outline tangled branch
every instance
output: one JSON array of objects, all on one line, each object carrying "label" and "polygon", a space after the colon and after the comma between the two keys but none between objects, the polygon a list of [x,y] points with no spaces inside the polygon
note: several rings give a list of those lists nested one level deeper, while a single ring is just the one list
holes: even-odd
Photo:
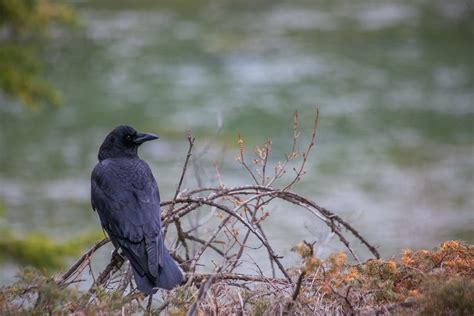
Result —
[{"label": "tangled branch", "polygon": [[[238,135],[239,154],[236,159],[242,166],[244,171],[249,174],[252,184],[228,187],[224,183],[217,165],[213,163],[218,181],[216,186],[199,187],[194,189],[182,188],[185,182],[187,171],[193,158],[194,137],[188,133],[188,150],[176,191],[172,199],[161,203],[162,211],[161,215],[165,235],[174,225],[175,234],[168,233],[169,236],[175,236],[176,241],[171,249],[172,254],[186,273],[186,283],[175,290],[184,293],[194,293],[190,296],[184,296],[179,304],[170,294],[161,296],[163,301],[158,309],[163,310],[173,305],[184,304],[192,316],[198,311],[206,311],[209,297],[224,304],[223,296],[214,292],[214,288],[223,282],[232,287],[241,288],[250,288],[260,284],[275,293],[291,293],[292,301],[287,305],[289,309],[297,299],[304,284],[310,281],[303,270],[295,274],[285,265],[265,231],[265,221],[273,211],[271,205],[277,201],[287,203],[292,206],[292,213],[302,210],[312,215],[315,221],[326,225],[328,232],[334,233],[356,261],[361,262],[352,244],[354,240],[364,245],[375,258],[379,258],[379,252],[355,228],[339,216],[311,200],[296,193],[292,189],[304,175],[309,156],[316,142],[319,111],[317,111],[313,123],[313,127],[309,143],[302,152],[297,151],[300,134],[298,127],[298,112],[293,115],[293,139],[290,151],[284,155],[284,159],[271,166],[272,161],[270,157],[272,141],[268,139],[262,147],[256,146],[252,166],[248,163],[243,139]],[[110,262],[92,283],[71,312],[77,312],[95,301],[102,301],[104,293],[118,293],[122,302],[136,303],[136,308],[149,311],[151,307],[151,298],[146,310],[140,302],[140,295],[133,284],[129,268],[124,268],[124,259],[115,251]],[[90,263],[94,253],[107,243],[108,238],[98,242],[64,273],[55,277],[54,282],[63,288],[77,282],[89,266],[89,274],[94,275]],[[261,252],[268,257],[271,273],[263,268],[262,262],[248,263],[252,260],[251,251]],[[234,302],[243,311],[249,298],[245,299],[238,293],[238,301]],[[199,222],[188,220],[201,212],[207,213],[206,220]],[[287,171],[292,164],[294,175],[288,178]],[[274,172],[272,176],[267,175],[273,166]],[[220,304],[214,304],[214,310]]]}]

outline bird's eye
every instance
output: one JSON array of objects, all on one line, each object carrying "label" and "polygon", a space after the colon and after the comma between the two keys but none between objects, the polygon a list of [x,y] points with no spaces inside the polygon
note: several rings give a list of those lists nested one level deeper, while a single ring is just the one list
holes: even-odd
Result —
[{"label": "bird's eye", "polygon": [[125,138],[125,140],[130,141],[132,140],[132,136],[130,135],[126,135]]}]

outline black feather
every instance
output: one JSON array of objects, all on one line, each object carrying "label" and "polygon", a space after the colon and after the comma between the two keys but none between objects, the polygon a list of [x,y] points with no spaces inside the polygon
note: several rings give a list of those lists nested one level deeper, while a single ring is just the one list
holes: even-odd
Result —
[{"label": "black feather", "polygon": [[[107,136],[99,152],[99,162],[93,170],[91,180],[91,200],[93,209],[97,211],[103,228],[108,233],[115,247],[120,247],[132,266],[138,288],[146,294],[153,294],[157,287],[170,289],[180,284],[183,279],[182,273],[169,254],[162,237],[160,214],[160,199],[158,187],[149,166],[137,156],[137,148],[139,144],[132,142],[127,142],[125,136],[130,135],[142,140],[148,134],[141,134],[126,126],[119,126]],[[151,135],[148,139],[154,139]]]}]

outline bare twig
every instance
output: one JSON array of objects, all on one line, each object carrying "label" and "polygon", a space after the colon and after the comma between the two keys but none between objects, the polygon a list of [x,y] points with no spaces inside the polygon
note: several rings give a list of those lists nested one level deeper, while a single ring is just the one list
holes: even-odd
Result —
[{"label": "bare twig", "polygon": [[242,138],[241,137],[240,132],[238,135],[238,140],[240,155],[237,159],[247,171],[257,185],[259,184],[259,182],[255,175],[249,167],[245,161],[244,154],[244,142]]},{"label": "bare twig", "polygon": [[[185,238],[190,240],[195,241],[201,244],[206,245],[207,242],[204,240],[187,233],[184,233]],[[209,246],[208,247],[212,249],[219,254],[219,255],[224,256],[224,255],[223,251],[218,248],[211,243],[207,245]]]},{"label": "bare twig", "polygon": [[[175,194],[172,200],[172,203],[168,210],[168,213],[171,214],[173,213],[175,202],[177,197],[178,197],[186,172],[190,157],[191,157],[192,153],[193,145],[194,147],[195,137],[189,132],[188,131],[187,138],[189,145],[188,150],[184,164],[178,184],[176,189]],[[168,225],[168,223],[164,223],[163,231],[163,235],[166,236],[167,229]]]},{"label": "bare twig", "polygon": [[197,273],[193,273],[187,274],[187,277],[193,277],[194,281],[198,282],[209,278],[213,276],[218,280],[232,280],[250,282],[275,283],[285,285],[289,284],[287,280],[282,278],[271,278],[255,275],[236,273]]},{"label": "bare twig", "polygon": [[150,315],[152,315],[151,311],[152,303],[153,295],[152,293],[149,297],[146,309],[146,315],[152,316]]},{"label": "bare twig", "polygon": [[76,261],[65,273],[60,276],[56,276],[54,280],[59,286],[67,282],[69,278],[70,278],[74,275],[79,275],[88,264],[92,255],[99,249],[110,241],[107,237],[97,242]]},{"label": "bare twig", "polygon": [[[341,224],[365,245],[373,253],[376,258],[381,257],[375,247],[370,244],[360,233],[349,224],[336,215],[325,208],[318,205],[314,202],[299,195],[293,192],[255,185],[230,188],[222,190],[216,189],[215,192],[206,198],[196,198],[188,197],[176,200],[176,203],[190,204],[190,207],[182,209],[179,213],[175,213],[173,218],[169,218],[167,213],[162,221],[173,221],[178,218],[184,216],[201,205],[209,205],[220,209],[228,213],[232,213],[246,226],[251,226],[241,216],[235,213],[239,209],[244,205],[251,201],[264,196],[273,196],[305,208],[322,220],[335,232],[343,243],[358,262],[361,262],[348,241],[337,226],[337,224]],[[227,206],[214,202],[214,200],[222,196],[229,195],[237,195],[242,194],[246,195],[257,194],[244,202],[234,210],[230,210]],[[259,234],[259,239],[264,238]],[[171,202],[165,201],[165,205]]]},{"label": "bare twig", "polygon": [[96,290],[96,289],[104,286],[114,272],[119,270],[124,262],[124,258],[119,254],[117,250],[114,250],[112,257],[109,263],[104,270],[100,273],[98,277],[89,289],[89,291],[81,298],[79,306],[86,304],[89,300],[92,295]]},{"label": "bare twig", "polygon": [[310,142],[306,150],[302,155],[303,156],[303,160],[298,170],[294,169],[296,173],[296,175],[292,181],[285,186],[281,191],[285,191],[291,188],[294,184],[300,180],[304,172],[304,168],[306,163],[309,156],[309,154],[315,143],[317,134],[317,127],[319,116],[319,109],[316,109],[316,113],[315,118],[313,122],[313,127]]},{"label": "bare twig", "polygon": [[222,268],[222,266],[220,266],[215,269],[215,273],[210,276],[207,280],[204,285],[200,287],[197,297],[193,304],[191,306],[187,314],[189,316],[194,316],[196,313],[197,306],[204,297],[207,292],[212,285],[215,279],[217,274],[219,273]]}]

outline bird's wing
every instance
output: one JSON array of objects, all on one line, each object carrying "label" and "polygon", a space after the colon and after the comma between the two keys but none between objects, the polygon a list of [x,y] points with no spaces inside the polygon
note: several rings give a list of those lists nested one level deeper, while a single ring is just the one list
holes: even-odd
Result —
[{"label": "bird's wing", "polygon": [[150,169],[146,163],[138,159],[121,160],[107,159],[98,164],[93,170],[91,182],[91,200],[93,208],[98,212],[102,225],[114,243],[121,247],[133,265],[142,275],[149,273],[155,277],[158,272],[158,265],[162,262],[164,247],[161,233],[160,202],[158,187]]}]

